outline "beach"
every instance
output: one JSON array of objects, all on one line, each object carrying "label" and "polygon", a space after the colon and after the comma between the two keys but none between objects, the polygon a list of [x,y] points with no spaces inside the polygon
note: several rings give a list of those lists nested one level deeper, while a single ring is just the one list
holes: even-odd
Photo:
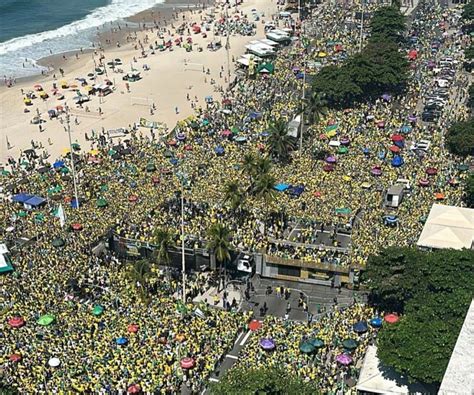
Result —
[{"label": "beach", "polygon": [[[206,32],[207,37],[186,28],[182,36],[184,43],[189,36],[192,40],[192,51],[188,52],[182,47],[177,46],[175,41],[180,35],[176,33],[176,28],[184,22],[189,26],[195,23],[200,25],[204,18],[214,15],[217,20],[225,15],[224,7],[218,3],[202,11],[203,3],[199,4],[187,11],[188,3],[162,5],[154,10],[143,12],[130,20],[147,25],[136,32],[115,31],[109,35],[103,34],[104,49],[64,54],[43,60],[43,64],[52,65],[56,69],[45,76],[20,80],[12,87],[1,86],[0,91],[0,163],[5,165],[8,157],[16,157],[23,151],[31,147],[32,140],[39,146],[44,146],[53,160],[68,148],[68,135],[65,131],[65,120],[61,123],[62,116],[49,120],[48,110],[69,106],[70,110],[71,140],[87,147],[86,133],[90,136],[93,131],[126,128],[139,122],[140,118],[163,123],[171,130],[178,121],[192,114],[195,107],[205,107],[204,97],[211,96],[216,100],[221,100],[220,91],[229,83],[228,72],[233,79],[234,65],[233,60],[245,52],[245,46],[250,40],[264,38],[264,24],[277,10],[276,3],[271,1],[250,0],[228,10],[229,17],[246,15],[252,20],[252,8],[264,15],[256,23],[256,36],[231,35],[229,41],[229,63],[225,51],[225,37],[214,36],[212,31]],[[104,63],[120,58],[122,65],[116,67],[124,73],[115,72],[107,66],[107,75],[97,76],[96,84],[104,83],[107,78],[112,84],[113,92],[105,97],[90,96],[91,100],[78,109],[72,100],[76,95],[76,88],[84,92],[76,78],[87,78],[89,84],[95,83],[86,76],[93,72],[102,54]],[[23,101],[24,94],[33,90],[35,84],[39,84],[50,97],[45,100],[36,97],[31,106],[26,107]],[[173,43],[173,50],[156,51],[151,55],[150,44],[159,44],[170,39]],[[133,69],[141,73],[141,80],[127,84],[122,79],[123,75]],[[74,87],[59,90],[65,99],[59,100],[52,93],[54,82],[59,86],[63,80]],[[161,16],[159,27],[163,28],[166,19],[166,31],[160,37],[152,20]],[[222,45],[218,51],[207,50],[207,45],[217,39]],[[45,122],[40,125],[30,123],[38,113]],[[64,77],[60,76],[60,68],[64,69]],[[141,44],[147,57],[142,56]],[[149,130],[141,128],[140,132],[145,133]],[[175,11],[181,11],[177,19]],[[121,43],[119,48],[115,40]]]}]

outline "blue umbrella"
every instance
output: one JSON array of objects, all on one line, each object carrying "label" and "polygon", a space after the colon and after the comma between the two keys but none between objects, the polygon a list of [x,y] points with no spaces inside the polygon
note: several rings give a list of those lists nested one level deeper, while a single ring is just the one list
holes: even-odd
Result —
[{"label": "blue umbrella", "polygon": [[403,125],[400,130],[401,133],[407,134],[411,132],[412,131],[412,127],[409,125]]},{"label": "blue umbrella", "polygon": [[70,203],[72,209],[73,208],[78,208],[78,203],[76,199],[74,198],[73,198]]},{"label": "blue umbrella", "polygon": [[221,146],[216,146],[214,150],[216,154],[220,156],[224,154],[225,151],[223,147]]},{"label": "blue umbrella", "polygon": [[385,216],[384,218],[386,222],[386,223],[391,224],[395,224],[398,220],[399,219],[395,216]]},{"label": "blue umbrella", "polygon": [[171,160],[170,158],[170,162],[172,165],[176,165],[178,164],[178,160],[176,158],[172,158]]},{"label": "blue umbrella", "polygon": [[53,168],[58,169],[64,166],[65,165],[64,161],[57,160],[53,165]]},{"label": "blue umbrella", "polygon": [[403,165],[404,163],[403,158],[401,156],[397,155],[392,159],[391,163],[393,167],[399,167]]},{"label": "blue umbrella", "polygon": [[129,342],[128,341],[125,337],[121,337],[116,339],[116,344],[121,345],[125,345]]},{"label": "blue umbrella", "polygon": [[366,322],[364,321],[360,321],[353,325],[353,330],[357,333],[363,333],[367,332],[368,328],[368,326]]},{"label": "blue umbrella", "polygon": [[263,132],[259,135],[263,137],[268,137],[269,135],[270,134],[266,131],[264,132]]},{"label": "blue umbrella", "polygon": [[289,186],[290,185],[281,183],[276,185],[275,185],[274,189],[275,189],[280,192],[282,192],[289,188]]},{"label": "blue umbrella", "polygon": [[377,328],[381,327],[383,323],[383,319],[380,317],[375,317],[370,320],[371,327],[372,326],[376,328]]}]

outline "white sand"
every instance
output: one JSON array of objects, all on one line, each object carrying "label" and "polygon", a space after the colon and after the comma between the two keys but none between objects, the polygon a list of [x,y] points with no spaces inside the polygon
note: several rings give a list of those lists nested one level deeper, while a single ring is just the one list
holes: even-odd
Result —
[{"label": "white sand", "polygon": [[[225,86],[224,77],[227,73],[227,58],[225,48],[225,37],[220,37],[224,47],[213,53],[205,47],[214,39],[211,31],[207,38],[191,33],[193,40],[193,52],[186,52],[185,48],[174,47],[173,51],[158,52],[143,59],[138,59],[139,52],[132,47],[136,44],[125,44],[119,49],[110,49],[105,52],[106,62],[116,58],[122,59],[124,72],[128,72],[134,56],[139,60],[132,66],[141,72],[142,80],[130,83],[131,92],[127,94],[122,74],[114,73],[108,68],[109,78],[115,80],[116,88],[114,92],[99,101],[99,97],[91,95],[92,101],[83,105],[90,107],[90,113],[76,109],[72,99],[75,94],[72,90],[61,90],[65,95],[65,100],[58,101],[52,94],[53,76],[38,78],[44,89],[51,97],[45,101],[38,98],[34,100],[29,113],[24,113],[25,106],[20,90],[30,91],[35,83],[20,82],[12,88],[0,87],[0,163],[4,165],[9,156],[18,157],[20,151],[31,148],[31,139],[41,143],[51,155],[50,160],[54,160],[68,146],[68,138],[63,126],[57,119],[49,120],[47,111],[66,102],[74,110],[71,125],[73,131],[71,140],[79,142],[86,150],[85,131],[91,136],[91,129],[98,131],[103,127],[107,129],[126,127],[144,117],[150,120],[164,122],[171,130],[177,121],[194,113],[190,103],[186,98],[187,93],[191,98],[198,97],[198,106],[205,106],[204,97],[211,94],[217,101],[221,98],[210,83],[212,77],[218,85]],[[245,52],[245,46],[249,41],[264,37],[264,24],[277,10],[276,2],[271,0],[249,0],[239,6],[238,10],[243,12],[252,20],[251,10],[255,8],[260,13],[264,12],[264,16],[257,24],[257,34],[253,36],[230,36],[230,66],[232,74],[235,66],[232,62],[232,55],[236,59]],[[62,78],[57,70],[57,82],[65,80],[73,84],[76,77],[85,77],[95,68],[92,54],[83,54],[79,60],[68,60],[65,67],[66,75]],[[154,116],[150,115],[150,108],[146,105],[131,105],[131,97],[149,98],[157,107]],[[43,124],[44,131],[40,133],[38,125],[33,125],[29,122],[36,114],[37,108],[47,122]],[[201,15],[196,12],[187,14],[187,21],[201,23]],[[151,44],[156,40],[161,43],[156,33],[144,32],[138,33],[141,40],[148,33]],[[223,14],[223,8],[216,4],[217,15]],[[210,69],[211,74],[207,75],[202,72],[202,66]],[[150,71],[142,71],[143,64],[150,66]],[[222,65],[224,69],[223,78],[218,77]],[[103,112],[102,117],[97,113],[100,106]],[[202,52],[197,52],[197,46],[204,47]],[[12,146],[7,150],[7,138]],[[80,125],[75,125],[74,120],[76,116]],[[179,108],[180,114],[175,114],[175,107]],[[144,134],[149,129],[139,128]],[[235,12],[233,8],[228,14],[232,16]],[[48,145],[48,139],[52,140],[52,145]],[[173,40],[179,36],[174,33]]]}]

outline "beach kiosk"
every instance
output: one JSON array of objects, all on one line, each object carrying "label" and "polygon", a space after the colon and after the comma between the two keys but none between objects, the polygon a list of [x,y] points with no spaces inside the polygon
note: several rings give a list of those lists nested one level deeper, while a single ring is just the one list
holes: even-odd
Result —
[{"label": "beach kiosk", "polygon": [[7,247],[4,243],[0,243],[0,274],[12,272],[14,270],[12,265],[10,256],[9,251]]}]

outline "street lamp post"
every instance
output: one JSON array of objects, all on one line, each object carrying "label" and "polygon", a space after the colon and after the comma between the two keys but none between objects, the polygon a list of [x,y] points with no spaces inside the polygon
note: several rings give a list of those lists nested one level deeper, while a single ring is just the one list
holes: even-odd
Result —
[{"label": "street lamp post", "polygon": [[181,234],[182,238],[181,245],[182,252],[181,250],[182,260],[182,291],[183,303],[186,303],[186,285],[185,262],[185,241],[184,218],[184,186],[183,188],[184,178],[181,182]]},{"label": "street lamp post", "polygon": [[[305,107],[304,100],[305,102],[305,96],[306,74],[306,61],[304,57],[304,52],[303,55],[303,77],[302,98],[302,102],[303,110],[301,113],[300,137],[299,144],[299,150],[301,154],[302,149],[303,141],[304,117]],[[303,31],[304,33],[302,18],[302,13],[301,0],[298,0],[298,14],[300,25],[301,32],[300,37],[300,42],[303,47]]]},{"label": "street lamp post", "polygon": [[71,160],[73,179],[74,191],[76,202],[76,206],[79,210],[80,204],[78,196],[78,192],[76,178],[75,165],[73,153],[72,141],[71,136],[70,119],[70,115],[66,113],[66,119],[67,127],[63,128],[67,131],[68,134],[70,150]]},{"label": "street lamp post", "polygon": [[359,52],[363,51],[362,50],[363,38],[363,33],[364,15],[364,4],[365,6],[364,0],[361,0],[361,22],[360,35]]}]

